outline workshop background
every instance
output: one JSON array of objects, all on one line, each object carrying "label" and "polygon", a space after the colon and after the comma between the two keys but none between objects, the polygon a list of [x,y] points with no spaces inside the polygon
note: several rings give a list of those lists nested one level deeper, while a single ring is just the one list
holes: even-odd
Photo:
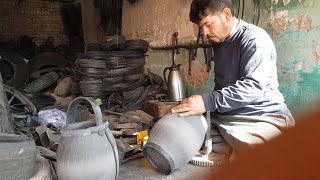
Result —
[{"label": "workshop background", "polygon": [[[194,94],[210,93],[214,88],[214,65],[207,47],[212,47],[201,41],[198,45],[199,28],[189,20],[189,15],[191,0],[0,0],[0,179],[5,176],[9,179],[20,176],[23,180],[36,176],[46,176],[50,179],[64,179],[63,176],[78,175],[85,179],[84,175],[94,174],[95,170],[106,173],[108,177],[115,177],[119,175],[119,179],[158,179],[184,179],[195,175],[211,173],[211,169],[193,166],[189,162],[204,144],[203,149],[209,151],[207,140],[211,136],[213,144],[220,144],[214,152],[215,162],[203,165],[218,167],[229,161],[225,152],[231,151],[216,128],[207,132],[205,120],[210,121],[210,114],[182,118],[175,114],[170,114],[172,108],[182,100],[171,99],[172,91],[182,91],[179,72],[182,76],[188,97]],[[277,62],[280,91],[284,94],[287,105],[296,119],[308,115],[319,107],[320,97],[320,21],[320,0],[237,0],[235,7],[236,16],[250,23],[256,24],[266,30],[272,38],[276,46],[278,55]],[[175,162],[170,164],[162,158],[153,158],[160,163],[147,163],[151,161],[146,149],[142,155],[142,149],[157,140],[172,148]],[[176,72],[177,76],[171,78],[180,88],[172,87],[164,82],[164,70],[171,66],[170,72]],[[72,167],[81,168],[81,173],[74,173]],[[181,66],[179,71],[173,65],[173,60]],[[108,164],[96,168],[96,164]],[[151,128],[155,135],[151,137]],[[70,135],[72,143],[68,142]],[[80,104],[81,100],[88,101]]]},{"label": "workshop background", "polygon": [[[320,6],[320,2],[316,0],[262,0],[260,3],[261,11],[260,20],[258,25],[266,30],[273,39],[277,49],[278,57],[277,61],[280,90],[284,95],[287,104],[294,115],[298,116],[302,113],[311,111],[318,107],[319,96],[320,92],[319,88],[320,84],[319,76],[320,70],[320,44],[319,40],[320,30],[320,13],[318,10]],[[170,44],[171,40],[171,32],[179,31],[179,39],[181,43],[195,41],[197,30],[196,26],[191,23],[188,18],[189,8],[191,0],[144,0],[139,1],[134,4],[124,3],[123,18],[123,34],[129,37],[146,39],[150,42],[151,46],[156,47]],[[213,81],[214,75],[206,73],[206,68],[202,63],[194,65],[193,76],[189,78],[187,71],[188,67],[188,52],[186,51],[177,56],[177,61],[183,64],[185,71],[183,71],[186,78],[188,94],[200,94],[206,92],[210,92],[214,86]],[[152,51],[149,55],[146,65],[161,75],[163,68],[171,64],[171,51]],[[246,1],[244,17],[243,19],[252,23],[253,13],[253,6],[251,1]],[[203,63],[203,57],[198,60]]]},{"label": "workshop background", "polygon": [[[320,18],[318,9],[320,5],[319,1],[313,0],[261,0],[260,5],[261,11],[259,25],[269,33],[274,41],[278,52],[278,70],[280,89],[283,94],[290,109],[295,115],[311,110],[316,107],[320,91],[319,87],[320,83],[319,76],[320,50],[319,33]],[[171,37],[173,32],[179,32],[179,44],[194,43],[197,35],[197,27],[189,21],[189,8],[191,0],[142,0],[132,3],[123,1],[122,24],[122,34],[129,39],[146,39],[152,47],[159,47],[171,44]],[[7,0],[0,0],[0,41],[15,40],[23,34],[33,37],[35,42],[39,44],[49,37],[54,37],[54,43],[57,45],[69,42],[61,20],[60,10],[61,2],[54,1],[24,0],[18,7],[15,1]],[[187,95],[209,92],[214,88],[213,75],[207,73],[203,58],[194,63],[191,76],[188,72],[188,51],[182,48],[182,53],[176,56],[177,62],[182,64],[184,76],[187,84]],[[80,3],[82,8],[83,37],[86,43],[94,43],[104,38],[103,29],[99,26],[100,18],[99,13],[90,1],[78,0],[73,3]],[[150,51],[147,58],[147,67],[161,76],[164,68],[170,66],[172,60],[171,51]],[[244,20],[252,21],[253,15],[253,4],[249,0],[245,5]]]}]

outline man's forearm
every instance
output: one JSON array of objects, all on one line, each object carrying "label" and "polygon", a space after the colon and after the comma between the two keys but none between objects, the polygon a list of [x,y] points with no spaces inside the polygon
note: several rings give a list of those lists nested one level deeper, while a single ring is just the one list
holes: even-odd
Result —
[{"label": "man's forearm", "polygon": [[225,112],[240,108],[252,103],[258,99],[262,96],[264,91],[264,87],[256,80],[252,79],[245,79],[243,80],[239,80],[233,85],[226,87],[221,90],[214,91],[211,93],[206,94],[202,95],[204,101],[205,107],[207,111],[217,111],[222,113]]}]

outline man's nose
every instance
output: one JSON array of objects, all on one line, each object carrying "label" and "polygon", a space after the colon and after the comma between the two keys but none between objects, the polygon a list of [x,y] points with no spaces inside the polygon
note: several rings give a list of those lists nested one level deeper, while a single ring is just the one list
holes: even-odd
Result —
[{"label": "man's nose", "polygon": [[202,34],[205,40],[207,40],[208,37],[206,36],[210,33],[209,32],[208,28],[204,27],[202,27]]}]

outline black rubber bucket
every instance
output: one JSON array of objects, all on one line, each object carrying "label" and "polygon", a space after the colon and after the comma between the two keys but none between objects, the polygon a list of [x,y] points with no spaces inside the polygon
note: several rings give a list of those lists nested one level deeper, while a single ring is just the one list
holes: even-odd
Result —
[{"label": "black rubber bucket", "polygon": [[[113,179],[117,179],[119,170],[119,160],[116,142],[109,128],[109,123],[103,121],[101,110],[93,98],[85,97],[79,97],[70,103],[67,113],[67,126],[61,130],[61,139],[57,151],[57,173],[60,180],[84,180],[93,179],[98,180]],[[76,110],[82,100],[88,101],[90,103],[95,115],[95,122],[90,120],[79,122],[75,119],[77,111]]]},{"label": "black rubber bucket", "polygon": [[143,151],[144,155],[150,164],[158,171],[164,174],[168,175],[185,164],[187,164],[196,154],[200,149],[204,141],[205,134],[207,130],[207,123],[205,117],[201,115],[194,116],[182,117],[178,116],[178,114],[168,114],[162,118],[155,124],[150,133],[147,144],[144,146]]}]

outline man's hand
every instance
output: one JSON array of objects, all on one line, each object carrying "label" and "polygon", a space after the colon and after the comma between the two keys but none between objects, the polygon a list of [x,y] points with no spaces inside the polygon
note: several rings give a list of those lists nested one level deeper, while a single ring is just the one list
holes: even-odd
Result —
[{"label": "man's hand", "polygon": [[197,115],[205,113],[206,111],[202,96],[200,95],[194,95],[189,98],[185,99],[177,106],[171,109],[171,112],[174,113],[180,113],[179,116],[184,116]]}]

